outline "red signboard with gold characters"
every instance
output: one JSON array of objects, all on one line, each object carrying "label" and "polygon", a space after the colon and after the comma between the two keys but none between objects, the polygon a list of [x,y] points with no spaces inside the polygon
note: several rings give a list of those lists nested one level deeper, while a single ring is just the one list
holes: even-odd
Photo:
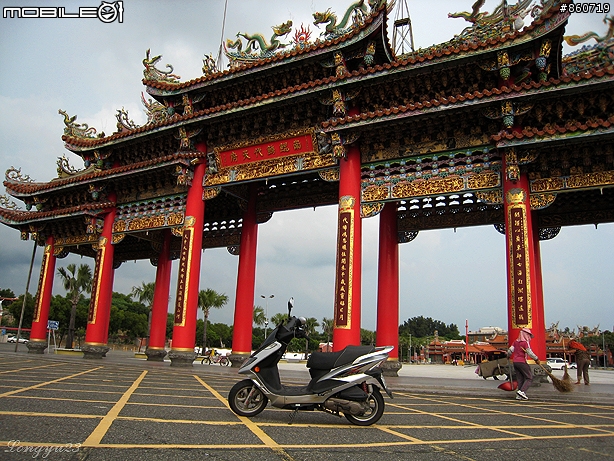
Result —
[{"label": "red signboard with gold characters", "polygon": [[314,144],[313,133],[308,132],[303,134],[282,139],[272,140],[250,145],[215,151],[217,156],[220,168],[227,168],[265,160],[270,160],[295,155],[308,154],[314,152]]}]

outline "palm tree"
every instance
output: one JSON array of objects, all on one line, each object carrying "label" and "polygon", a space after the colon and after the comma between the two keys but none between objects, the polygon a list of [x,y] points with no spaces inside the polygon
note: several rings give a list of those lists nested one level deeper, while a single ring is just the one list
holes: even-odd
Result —
[{"label": "palm tree", "polygon": [[[148,324],[146,344],[146,349],[149,344],[149,339],[151,327],[152,315],[152,309],[154,297],[155,289],[155,282],[146,283],[142,282],[142,287],[133,286],[130,296],[137,299],[141,303],[145,304],[148,309]],[[140,345],[139,350],[140,352]]]},{"label": "palm tree", "polygon": [[209,288],[205,290],[200,290],[198,297],[198,306],[204,311],[204,318],[203,341],[202,352],[204,355],[206,349],[207,329],[207,325],[210,308],[222,308],[228,301],[228,296],[225,294],[220,294]]},{"label": "palm tree", "polygon": [[260,306],[255,305],[253,311],[253,322],[256,326],[260,326],[264,325],[267,320],[265,314],[264,308]]},{"label": "palm tree", "polygon": [[331,319],[324,317],[322,320],[322,325],[323,333],[326,335],[327,339],[327,346],[330,342],[330,337],[333,331],[333,319]]},{"label": "palm tree", "polygon": [[275,326],[279,325],[281,323],[285,323],[288,319],[288,315],[283,313],[277,313],[271,317],[271,324]]},{"label": "palm tree", "polygon": [[[319,325],[319,324],[316,318],[312,317],[306,319],[306,323],[305,324],[304,329],[308,336],[315,332],[315,330]],[[305,359],[307,359],[309,352],[308,353],[309,347],[309,341],[307,338],[306,340]]]},{"label": "palm tree", "polygon": [[71,302],[71,311],[66,347],[72,350],[74,340],[76,311],[77,305],[83,292],[91,293],[92,286],[92,270],[87,264],[81,264],[77,270],[76,264],[68,264],[66,268],[60,267],[57,272],[61,277],[64,289],[67,291],[67,296]]}]

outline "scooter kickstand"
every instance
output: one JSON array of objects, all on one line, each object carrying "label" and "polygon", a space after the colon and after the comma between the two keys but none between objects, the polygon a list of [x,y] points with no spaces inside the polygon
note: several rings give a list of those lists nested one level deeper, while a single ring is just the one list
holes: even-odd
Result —
[{"label": "scooter kickstand", "polygon": [[289,418],[288,425],[290,425],[293,423],[294,419],[298,413],[300,407],[298,406],[300,405],[296,405],[295,409],[292,411]]}]

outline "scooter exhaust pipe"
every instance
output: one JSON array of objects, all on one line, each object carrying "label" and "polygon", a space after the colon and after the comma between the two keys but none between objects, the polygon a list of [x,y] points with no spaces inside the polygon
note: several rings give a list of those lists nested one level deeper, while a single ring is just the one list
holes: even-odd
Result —
[{"label": "scooter exhaust pipe", "polygon": [[355,416],[359,416],[364,414],[371,407],[365,402],[357,402],[344,399],[336,398],[330,398],[324,402],[324,406],[331,411],[348,413]]}]

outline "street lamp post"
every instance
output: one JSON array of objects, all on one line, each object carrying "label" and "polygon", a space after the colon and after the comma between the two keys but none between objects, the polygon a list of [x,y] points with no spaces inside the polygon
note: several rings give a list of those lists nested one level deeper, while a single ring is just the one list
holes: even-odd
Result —
[{"label": "street lamp post", "polygon": [[269,321],[268,316],[268,300],[272,298],[274,298],[274,294],[271,294],[271,295],[267,297],[263,295],[259,295],[261,296],[261,298],[265,299],[266,303],[265,304],[265,327],[264,336],[266,340],[267,334],[267,329]]}]

